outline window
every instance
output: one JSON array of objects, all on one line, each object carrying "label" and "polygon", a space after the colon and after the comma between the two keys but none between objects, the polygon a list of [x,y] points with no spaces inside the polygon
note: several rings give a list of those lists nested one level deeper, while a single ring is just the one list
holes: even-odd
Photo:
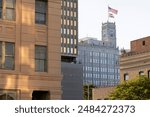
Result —
[{"label": "window", "polygon": [[142,43],[143,47],[145,45],[145,41],[143,41]]},{"label": "window", "polygon": [[0,0],[0,18],[2,18],[2,0]]},{"label": "window", "polygon": [[130,80],[129,79],[129,75],[128,74],[124,74],[124,81]]},{"label": "window", "polygon": [[35,23],[40,24],[46,24],[47,8],[47,0],[36,0],[35,3]]},{"label": "window", "polygon": [[0,89],[0,100],[15,100],[19,99],[20,91],[18,90],[6,90]]},{"label": "window", "polygon": [[35,49],[35,71],[40,72],[47,72],[47,47],[43,46],[37,46],[36,44]]},{"label": "window", "polygon": [[6,19],[9,20],[14,20],[15,18],[15,0],[6,0]]},{"label": "window", "polygon": [[144,75],[144,71],[140,71],[139,74],[140,75]]},{"label": "window", "polygon": [[[4,19],[7,19],[7,20],[15,20],[15,3],[16,1],[15,0],[0,0],[0,18],[2,18],[3,17]],[[4,13],[5,17],[3,16],[3,13]],[[3,2],[5,2],[3,3]],[[5,5],[3,6],[3,5]],[[5,7],[3,8],[3,7]],[[3,10],[4,10],[4,11]]]},{"label": "window", "polygon": [[2,69],[13,70],[14,68],[14,52],[15,54],[14,49],[14,44],[13,43],[5,42],[0,42],[0,68]]},{"label": "window", "polygon": [[15,90],[11,89],[13,90],[9,89],[9,90],[4,89],[0,89],[0,100],[15,100],[19,99],[20,94],[20,90]]},{"label": "window", "polygon": [[150,78],[150,69],[148,72],[148,78]]}]

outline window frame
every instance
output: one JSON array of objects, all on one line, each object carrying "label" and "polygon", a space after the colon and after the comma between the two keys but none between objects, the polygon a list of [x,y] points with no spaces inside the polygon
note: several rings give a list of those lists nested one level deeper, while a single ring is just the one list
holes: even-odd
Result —
[{"label": "window frame", "polygon": [[[35,24],[41,24],[46,25],[47,24],[47,20],[48,8],[48,1],[46,0],[35,0]],[[36,10],[36,2],[40,2],[38,1],[43,2],[44,2],[46,7],[45,10],[45,12],[44,13]],[[44,21],[40,21],[42,19],[38,20],[40,19],[37,19],[37,17],[39,14],[44,16]]]},{"label": "window frame", "polygon": [[124,75],[124,81],[128,81],[129,79],[129,75],[130,74],[126,73]]},{"label": "window frame", "polygon": [[[6,14],[5,15],[6,19],[5,17],[6,20],[14,21],[15,19],[15,14],[16,4],[16,0],[13,0],[13,5],[12,6],[14,7],[8,7],[7,4],[7,0],[4,2],[6,2],[5,5],[6,3],[5,10]],[[11,10],[12,12],[12,17],[11,18],[7,17],[10,15],[7,15],[7,10]]]},{"label": "window frame", "polygon": [[[0,46],[1,49],[0,52],[1,50],[0,55],[0,59],[1,57],[0,62],[0,69],[9,70],[14,70],[15,68],[15,43],[11,42],[6,42],[0,41],[1,45]],[[7,54],[6,52],[6,48],[7,44],[12,44],[12,46],[11,50],[13,50],[13,53],[11,54]],[[12,65],[11,66],[7,66],[6,63],[7,58],[11,58],[12,60]]]},{"label": "window frame", "polygon": [[[13,7],[8,7],[7,5],[7,1],[5,0],[0,0],[2,1],[1,4],[2,6],[0,8],[1,10],[0,19],[2,19],[10,21],[15,21],[16,19],[16,0],[13,0],[12,4],[13,3],[13,5],[12,5]],[[10,17],[9,19],[10,13],[9,11],[7,16],[7,11],[9,10],[10,11],[11,10],[12,11],[11,15],[11,19]]]},{"label": "window frame", "polygon": [[[47,51],[47,46],[39,45],[35,45],[35,68],[35,72],[48,72],[48,63],[47,65],[48,61],[48,59],[47,61],[48,57],[47,54],[48,56]],[[37,58],[37,54],[38,50],[40,47],[44,47],[45,49],[45,53],[44,51],[45,55],[44,54],[45,58],[46,59],[38,57]],[[44,63],[42,67],[45,69],[40,70],[42,69],[37,67],[39,66],[36,64],[38,62],[40,61],[40,64],[43,60],[43,64]]]},{"label": "window frame", "polygon": [[143,76],[144,75],[144,71],[139,71],[139,76]]},{"label": "window frame", "polygon": [[0,5],[0,11],[1,9],[0,16],[0,20],[2,18],[3,10],[3,0],[1,0]]}]

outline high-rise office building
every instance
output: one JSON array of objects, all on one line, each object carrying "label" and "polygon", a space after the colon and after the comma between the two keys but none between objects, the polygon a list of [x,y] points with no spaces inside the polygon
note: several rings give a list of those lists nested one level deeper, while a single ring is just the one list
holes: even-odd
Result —
[{"label": "high-rise office building", "polygon": [[82,73],[82,65],[76,63],[76,59],[78,52],[78,0],[62,0],[61,5],[61,52],[62,70],[63,77],[62,84],[62,99],[66,100],[76,100],[83,99],[82,96],[83,98],[82,90],[83,92]]},{"label": "high-rise office building", "polygon": [[83,83],[89,85],[87,84],[92,84],[95,86],[99,87],[114,86],[118,84],[119,82],[120,77],[118,76],[120,75],[119,70],[119,51],[117,47],[116,46],[116,34],[115,23],[108,22],[102,24],[102,41],[100,41],[94,38],[88,37],[81,39],[80,40],[78,48],[79,51],[77,61],[83,65]]},{"label": "high-rise office building", "polygon": [[78,50],[77,45],[78,47],[78,0],[62,0],[61,7],[61,52],[62,56],[61,57],[62,61],[70,62],[75,61],[77,54]]},{"label": "high-rise office building", "polygon": [[61,82],[62,78],[61,71],[61,58],[60,47],[61,45],[60,40],[61,36],[60,31],[61,26],[60,22],[61,18],[60,12],[61,6],[61,0],[0,0],[0,99],[30,99],[28,100],[35,99],[61,99]]}]

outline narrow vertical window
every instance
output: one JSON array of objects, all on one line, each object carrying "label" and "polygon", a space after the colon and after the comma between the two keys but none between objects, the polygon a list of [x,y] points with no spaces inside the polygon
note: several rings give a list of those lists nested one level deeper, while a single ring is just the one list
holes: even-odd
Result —
[{"label": "narrow vertical window", "polygon": [[129,79],[129,75],[128,74],[124,74],[124,81],[128,81]]},{"label": "narrow vertical window", "polygon": [[0,68],[2,68],[2,42],[0,42]]},{"label": "narrow vertical window", "polygon": [[35,23],[40,24],[46,24],[47,10],[47,6],[48,6],[47,4],[47,0],[35,0]]},{"label": "narrow vertical window", "polygon": [[150,69],[148,72],[148,78],[150,78]]},{"label": "narrow vertical window", "polygon": [[43,46],[35,46],[35,71],[40,72],[47,72],[47,47]]},{"label": "narrow vertical window", "polygon": [[14,44],[13,43],[5,42],[0,42],[0,68],[2,69],[13,70],[14,68],[14,60],[15,50],[14,52],[15,48],[14,50]]},{"label": "narrow vertical window", "polygon": [[2,0],[0,0],[0,18],[2,18]]},{"label": "narrow vertical window", "polygon": [[6,19],[9,20],[15,20],[15,0],[6,0]]},{"label": "narrow vertical window", "polygon": [[142,43],[143,47],[145,45],[145,41],[143,41]]}]

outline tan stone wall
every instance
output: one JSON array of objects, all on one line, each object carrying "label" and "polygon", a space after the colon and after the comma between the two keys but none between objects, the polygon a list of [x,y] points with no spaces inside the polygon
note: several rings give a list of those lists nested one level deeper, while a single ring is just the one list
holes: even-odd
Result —
[{"label": "tan stone wall", "polygon": [[104,87],[102,88],[94,88],[92,91],[93,96],[92,99],[95,100],[102,100],[107,99],[111,92],[113,92],[115,87]]},{"label": "tan stone wall", "polygon": [[[16,0],[16,21],[8,21],[0,19],[0,41],[4,41],[13,42],[15,43],[15,70],[4,70],[0,69],[0,89],[16,89],[20,90],[20,99],[31,99],[32,97],[32,91],[35,90],[39,90],[50,91],[50,98],[53,99],[61,99],[61,78],[62,80],[61,72],[61,68],[60,45],[61,47],[60,40],[60,31],[61,21],[60,23],[61,0],[48,0],[48,20],[47,25],[39,25],[35,24],[35,16],[34,9],[35,5],[35,0]],[[35,56],[34,57],[35,51],[35,45],[44,45],[48,47],[48,72],[44,73],[39,73],[35,72],[35,60],[34,62]]]},{"label": "tan stone wall", "polygon": [[132,79],[137,77],[138,75],[139,77],[139,72],[142,71],[144,71],[144,75],[148,75],[148,71],[150,70],[150,52],[144,52],[146,53],[141,53],[128,56],[121,57],[120,60],[120,78],[122,83],[124,80],[124,74],[128,73],[129,77],[129,79]]}]

